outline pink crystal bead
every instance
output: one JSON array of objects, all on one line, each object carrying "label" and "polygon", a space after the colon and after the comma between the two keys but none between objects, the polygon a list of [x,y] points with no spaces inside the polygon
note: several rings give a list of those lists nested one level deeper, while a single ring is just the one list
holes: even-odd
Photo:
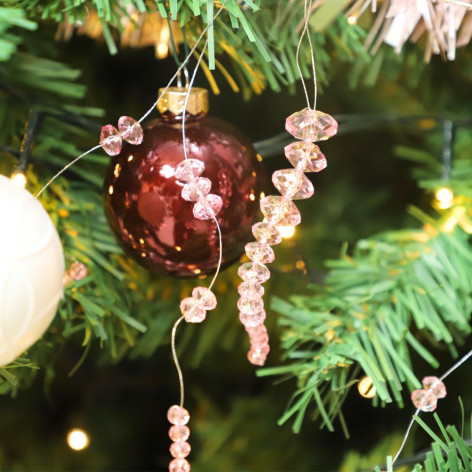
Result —
[{"label": "pink crystal bead", "polygon": [[193,214],[196,219],[203,220],[207,220],[211,219],[219,213],[223,205],[223,200],[217,195],[213,194],[209,194],[204,197],[201,197],[195,204],[193,210]]},{"label": "pink crystal bead", "polygon": [[272,181],[274,185],[281,194],[294,200],[310,198],[314,193],[314,187],[310,180],[300,171],[296,169],[284,169],[275,171],[272,176]]},{"label": "pink crystal bead", "polygon": [[187,426],[181,425],[173,425],[169,430],[169,436],[171,440],[175,442],[180,441],[185,441],[189,438],[190,434],[190,430]]},{"label": "pink crystal bead", "polygon": [[215,309],[217,305],[217,301],[216,297],[212,291],[205,287],[195,287],[192,292],[192,297],[200,302],[201,305],[207,310],[211,310]]},{"label": "pink crystal bead", "polygon": [[246,263],[240,266],[238,270],[238,275],[245,281],[250,281],[258,283],[263,283],[267,281],[270,277],[270,272],[266,266],[260,263],[250,262],[251,263]]},{"label": "pink crystal bead", "polygon": [[262,309],[262,310],[258,312],[253,314],[239,313],[239,318],[242,324],[247,328],[254,328],[260,325],[264,322],[266,318],[266,314],[265,310]]},{"label": "pink crystal bead", "polygon": [[76,261],[70,265],[70,266],[67,273],[70,278],[77,281],[81,280],[87,276],[87,268],[83,263]]},{"label": "pink crystal bead", "polygon": [[444,384],[438,377],[432,376],[428,376],[423,378],[422,383],[424,389],[431,392],[435,397],[439,399],[441,398],[445,398],[447,394],[446,388]]},{"label": "pink crystal bead", "polygon": [[412,392],[411,397],[412,402],[416,408],[426,412],[430,412],[435,410],[437,406],[437,397],[433,393],[423,389],[419,389],[421,390],[416,390]]},{"label": "pink crystal bead", "polygon": [[275,225],[271,224],[267,222],[261,222],[253,225],[252,228],[252,232],[256,240],[262,243],[270,245],[276,245],[282,242],[282,236],[280,232]]},{"label": "pink crystal bead", "polygon": [[237,306],[240,311],[245,314],[252,315],[257,313],[263,310],[264,304],[262,298],[258,297],[250,298],[242,297],[237,301]]},{"label": "pink crystal bead", "polygon": [[184,185],[182,189],[181,195],[184,200],[195,202],[200,198],[208,194],[211,188],[211,182],[208,178],[199,177]]},{"label": "pink crystal bead", "polygon": [[338,125],[337,121],[332,116],[317,110],[311,110],[306,108],[289,116],[286,120],[286,130],[296,138],[301,140],[314,142],[325,140],[333,136],[337,133]]},{"label": "pink crystal bead", "polygon": [[113,126],[109,124],[103,127],[101,131],[100,138],[100,145],[108,155],[113,156],[120,154],[122,146],[122,138],[117,129]]},{"label": "pink crystal bead", "polygon": [[264,356],[267,356],[270,351],[270,347],[268,343],[263,343],[257,346],[253,344],[252,343],[251,350],[256,351]]},{"label": "pink crystal bead", "polygon": [[190,472],[191,468],[190,464],[186,459],[182,458],[177,458],[173,460],[172,460],[169,465],[169,472]]},{"label": "pink crystal bead", "polygon": [[143,139],[143,131],[141,125],[137,121],[132,118],[128,116],[123,116],[119,118],[118,124],[118,128],[121,135],[124,140],[133,145],[138,145],[142,143]]},{"label": "pink crystal bead", "polygon": [[273,249],[269,245],[258,242],[252,242],[246,244],[245,249],[246,254],[251,261],[256,262],[260,262],[265,264],[273,262],[275,259],[275,255]]},{"label": "pink crystal bead", "polygon": [[295,142],[285,147],[285,154],[290,163],[297,169],[304,172],[319,172],[327,167],[327,162],[324,155],[316,144],[304,141],[306,142]]},{"label": "pink crystal bead", "polygon": [[190,181],[198,177],[203,173],[205,166],[203,162],[199,160],[195,159],[186,159],[180,163],[176,168],[174,174],[176,179],[180,181],[185,183]]},{"label": "pink crystal bead", "polygon": [[260,351],[251,349],[248,353],[248,359],[250,363],[254,365],[263,366],[266,360],[267,356],[262,354]]},{"label": "pink crystal bead", "polygon": [[183,458],[187,457],[190,453],[191,449],[191,447],[189,443],[184,441],[177,441],[179,442],[174,442],[170,447],[170,452],[173,457],[178,458]]},{"label": "pink crystal bead", "polygon": [[187,297],[181,301],[180,306],[181,311],[184,316],[186,321],[190,323],[200,323],[204,321],[206,317],[206,311],[201,302],[191,297]]},{"label": "pink crystal bead", "polygon": [[[263,334],[254,335],[250,335],[250,340],[252,345],[255,346],[259,346],[268,345],[269,339],[268,333],[267,332]],[[264,326],[262,324],[256,327],[256,328],[260,326]]]},{"label": "pink crystal bead", "polygon": [[248,282],[242,282],[238,287],[238,291],[241,297],[253,298],[256,297],[262,297],[264,294],[264,290],[263,286],[255,282],[250,281]]},{"label": "pink crystal bead", "polygon": [[291,200],[278,196],[266,196],[260,202],[260,208],[267,221],[275,225],[284,225],[297,226],[301,221],[301,216],[299,211],[295,204]]},{"label": "pink crystal bead", "polygon": [[168,420],[171,424],[176,425],[186,425],[190,419],[190,415],[188,411],[184,408],[177,405],[174,405],[169,408],[167,415]]},{"label": "pink crystal bead", "polygon": [[253,328],[249,327],[246,327],[246,330],[251,338],[255,336],[259,336],[262,335],[267,334],[267,330],[264,324],[262,324],[258,326]]}]

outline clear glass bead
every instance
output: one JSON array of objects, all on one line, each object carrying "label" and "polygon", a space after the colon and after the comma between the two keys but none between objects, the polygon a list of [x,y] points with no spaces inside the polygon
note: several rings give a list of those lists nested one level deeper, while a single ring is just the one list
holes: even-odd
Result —
[{"label": "clear glass bead", "polygon": [[263,286],[255,282],[250,281],[246,282],[242,282],[238,287],[238,291],[241,297],[253,298],[254,297],[262,297],[264,294],[264,290]]},{"label": "clear glass bead", "polygon": [[285,154],[290,163],[297,169],[303,172],[319,172],[327,167],[327,162],[324,155],[316,144],[309,142],[303,141],[301,142],[294,142],[285,147]]},{"label": "clear glass bead", "polygon": [[100,136],[100,145],[108,155],[113,156],[120,154],[122,146],[122,138],[118,130],[113,126],[109,124],[103,127],[102,128]]},{"label": "clear glass bead", "polygon": [[168,420],[171,424],[176,425],[186,425],[190,419],[190,415],[188,411],[184,408],[177,405],[174,405],[169,408],[167,415]]},{"label": "clear glass bead", "polygon": [[184,200],[189,201],[195,202],[200,198],[206,195],[210,192],[211,186],[212,185],[210,179],[199,177],[187,183],[186,183],[182,189],[181,195]]},{"label": "clear glass bead", "polygon": [[119,118],[118,124],[118,128],[121,135],[124,140],[133,145],[138,145],[142,143],[143,139],[143,131],[141,125],[137,121],[132,118],[128,116],[123,116]]},{"label": "clear glass bead", "polygon": [[314,188],[312,182],[300,171],[296,169],[284,169],[275,171],[272,176],[272,181],[274,185],[281,194],[294,200],[310,198],[314,193]]},{"label": "clear glass bead", "polygon": [[180,441],[185,441],[189,438],[190,434],[190,430],[187,426],[183,425],[173,425],[169,430],[169,436],[171,440],[175,442]]},{"label": "clear glass bead", "polygon": [[269,245],[258,242],[251,242],[246,244],[245,249],[246,254],[248,258],[254,262],[260,262],[265,264],[272,263],[275,259],[275,255],[273,249]]},{"label": "clear glass bead", "polygon": [[245,281],[249,281],[259,283],[263,283],[267,281],[270,277],[270,272],[268,268],[264,265],[260,263],[250,262],[241,265],[238,270],[238,275]]},{"label": "clear glass bead", "polygon": [[195,204],[193,210],[193,214],[196,219],[203,220],[207,220],[212,219],[221,211],[223,204],[222,198],[217,195],[209,194],[204,197],[201,197]]},{"label": "clear glass bead", "polygon": [[240,297],[237,303],[237,306],[240,311],[245,314],[252,315],[257,313],[264,309],[264,303],[261,297],[251,297],[253,298]]},{"label": "clear glass bead", "polygon": [[206,317],[206,311],[201,302],[192,297],[187,297],[182,300],[180,304],[180,309],[185,318],[185,321],[191,323],[200,323],[204,321]]},{"label": "clear glass bead", "polygon": [[266,318],[266,314],[265,310],[262,309],[262,310],[256,313],[252,314],[248,314],[240,312],[239,314],[239,318],[242,324],[247,328],[254,328],[260,325],[264,322]]},{"label": "clear glass bead", "polygon": [[192,297],[200,302],[203,307],[207,310],[211,310],[215,309],[217,305],[217,301],[216,297],[212,291],[205,287],[195,287],[192,292]]},{"label": "clear glass bead", "polygon": [[200,176],[203,172],[205,168],[204,162],[196,159],[187,159],[179,163],[175,170],[174,174],[176,179],[180,181],[185,183],[195,179]]},{"label": "clear glass bead", "polygon": [[176,458],[170,462],[169,467],[169,472],[190,472],[191,468],[190,464],[186,459],[182,458]]},{"label": "clear glass bead", "polygon": [[183,458],[187,457],[190,453],[191,449],[191,447],[189,443],[184,441],[178,441],[173,443],[170,447],[170,451],[171,455],[175,458]]},{"label": "clear glass bead", "polygon": [[282,242],[282,236],[280,232],[276,226],[267,222],[261,222],[253,225],[252,232],[256,240],[262,243],[270,245],[276,245]]},{"label": "clear glass bead", "polygon": [[278,196],[266,196],[260,202],[260,208],[266,219],[270,223],[274,225],[282,225],[297,226],[301,221],[301,216],[299,211],[295,204],[291,200]]},{"label": "clear glass bead", "polygon": [[314,142],[325,140],[335,135],[338,129],[338,123],[332,116],[317,110],[311,110],[306,108],[293,114],[286,119],[286,130],[296,138],[301,140]]}]

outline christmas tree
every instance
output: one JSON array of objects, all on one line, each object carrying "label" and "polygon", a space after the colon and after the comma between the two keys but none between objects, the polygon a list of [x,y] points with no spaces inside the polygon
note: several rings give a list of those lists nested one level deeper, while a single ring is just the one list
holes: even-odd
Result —
[{"label": "christmas tree", "polygon": [[[170,462],[167,410],[179,401],[179,380],[174,363],[178,356],[185,384],[185,407],[190,413],[190,466],[197,471],[360,471],[365,470],[472,471],[470,362],[466,356],[470,349],[472,298],[472,199],[470,41],[472,34],[472,3],[460,0],[320,0],[69,0],[25,1],[5,0],[0,4],[0,175],[0,213],[3,217],[0,256],[0,406],[1,418],[0,469],[9,470],[167,470]],[[297,141],[285,131],[285,119],[310,106],[318,91],[315,108],[337,118],[338,129],[331,120],[312,141],[333,137],[317,147],[306,136]],[[275,262],[269,244],[252,242],[251,224],[270,224],[273,213],[284,212],[278,226]],[[254,337],[265,338],[263,312],[272,348],[263,367],[248,363],[249,339],[239,317],[251,336],[253,364],[264,364],[262,357],[255,357]],[[169,470],[186,470],[184,429],[174,428],[173,456],[182,461]],[[294,149],[317,155],[304,162]],[[260,285],[253,277],[264,279],[263,309]]]}]

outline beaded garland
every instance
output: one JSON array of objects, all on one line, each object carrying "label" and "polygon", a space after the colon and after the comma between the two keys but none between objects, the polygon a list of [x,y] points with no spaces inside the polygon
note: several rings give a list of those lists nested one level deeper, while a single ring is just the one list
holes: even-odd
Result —
[{"label": "beaded garland", "polygon": [[263,221],[253,225],[252,231],[256,241],[248,243],[245,247],[246,255],[252,261],[239,266],[238,273],[243,281],[238,288],[240,296],[237,305],[240,312],[239,317],[250,338],[250,349],[248,353],[248,359],[251,364],[263,366],[270,350],[268,333],[264,323],[266,316],[263,299],[264,289],[261,285],[270,278],[270,272],[266,265],[274,261],[275,255],[271,246],[279,244],[283,238],[277,226],[285,225],[296,226],[301,222],[301,215],[293,200],[306,199],[314,194],[313,184],[304,174],[310,172],[318,172],[327,167],[326,159],[319,148],[314,142],[326,140],[336,134],[338,127],[337,120],[325,113],[307,108],[289,116],[286,121],[286,130],[301,142],[295,142],[285,147],[285,155],[294,168],[275,171],[272,176],[272,182],[282,196],[267,196],[260,201],[260,207],[264,217]]}]

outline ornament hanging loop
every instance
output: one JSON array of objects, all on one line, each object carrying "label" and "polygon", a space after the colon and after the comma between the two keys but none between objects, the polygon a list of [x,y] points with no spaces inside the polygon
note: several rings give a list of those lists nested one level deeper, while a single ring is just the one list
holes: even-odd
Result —
[{"label": "ornament hanging loop", "polygon": [[182,66],[184,67],[178,71],[177,76],[177,85],[179,88],[183,88],[182,83],[182,70],[185,77],[185,89],[188,89],[189,87],[189,75],[188,70],[186,66]]}]

